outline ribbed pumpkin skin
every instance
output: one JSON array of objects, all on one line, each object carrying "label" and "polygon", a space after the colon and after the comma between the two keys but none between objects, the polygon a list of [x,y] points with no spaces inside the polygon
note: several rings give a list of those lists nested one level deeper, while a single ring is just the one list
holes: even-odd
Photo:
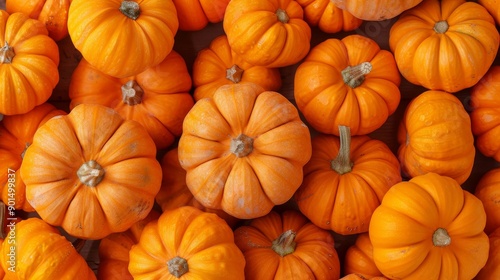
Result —
[{"label": "ribbed pumpkin skin", "polygon": [[230,0],[172,0],[176,9],[179,22],[179,30],[188,31],[195,31],[200,30],[207,26],[210,23],[218,23],[223,20],[226,8]]},{"label": "ribbed pumpkin skin", "polygon": [[490,248],[488,258],[486,265],[485,265],[474,279],[478,280],[482,280],[499,279],[500,277],[500,227],[499,227],[489,235]]},{"label": "ribbed pumpkin skin", "polygon": [[[373,279],[377,277],[382,277],[382,274],[376,266],[373,257],[373,247],[369,238],[369,234],[367,232],[357,235],[355,243],[348,248],[345,255],[344,260],[344,274],[352,274],[361,276],[367,279]],[[357,277],[352,279],[358,279]],[[359,279],[364,279],[360,277]]]},{"label": "ribbed pumpkin skin", "polygon": [[421,0],[376,0],[372,1],[354,0],[331,0],[335,5],[340,8],[348,11],[355,16],[361,19],[371,21],[379,21],[384,20],[391,19],[399,15],[406,10],[411,9],[423,1]]},{"label": "ribbed pumpkin skin", "polygon": [[339,279],[342,280],[388,280],[388,278],[382,276],[370,277],[368,278],[363,276],[363,275],[355,273],[351,273],[346,275]]},{"label": "ribbed pumpkin skin", "polygon": [[483,175],[480,179],[475,188],[474,194],[482,201],[484,208],[486,212],[486,221],[485,232],[488,234],[492,233],[495,230],[500,227],[500,168],[494,168]]},{"label": "ribbed pumpkin skin", "polygon": [[362,24],[363,20],[357,18],[347,11],[339,8],[330,0],[296,0],[303,8],[305,21],[312,26],[317,26],[322,31],[328,33],[335,33],[343,31],[351,31],[356,29]]},{"label": "ribbed pumpkin skin", "polygon": [[492,15],[495,20],[497,24],[500,24],[500,3],[497,1],[499,0],[478,0],[477,2],[486,8],[491,15]]},{"label": "ribbed pumpkin skin", "polygon": [[[414,8],[404,12],[392,26],[389,35],[389,42],[390,48],[393,53],[402,76],[412,83],[433,90],[441,90],[454,93],[474,85],[479,81],[491,66],[497,54],[499,46],[499,34],[493,18],[484,7],[474,2],[462,0],[424,0],[421,4]],[[443,22],[447,23],[447,30]],[[440,21],[440,25],[435,25]]]},{"label": "ribbed pumpkin skin", "polygon": [[374,211],[369,228],[369,236],[373,246],[373,253],[375,264],[386,277],[398,279],[454,279],[461,280],[472,279],[486,263],[488,256],[489,243],[488,236],[483,232],[486,221],[486,215],[481,201],[472,194],[462,189],[456,181],[449,177],[439,175],[435,173],[427,173],[413,178],[409,181],[396,184],[385,195],[380,206]]},{"label": "ribbed pumpkin skin", "polygon": [[[27,113],[35,107],[47,101],[51,95],[53,90],[59,81],[59,49],[55,41],[48,36],[48,32],[45,26],[41,21],[29,18],[26,14],[19,12],[10,14],[3,10],[0,10],[0,51],[0,76],[2,79],[0,82],[0,114],[5,115],[14,115]],[[5,52],[7,46],[13,49],[13,53]],[[11,63],[8,59],[12,59]]]}]

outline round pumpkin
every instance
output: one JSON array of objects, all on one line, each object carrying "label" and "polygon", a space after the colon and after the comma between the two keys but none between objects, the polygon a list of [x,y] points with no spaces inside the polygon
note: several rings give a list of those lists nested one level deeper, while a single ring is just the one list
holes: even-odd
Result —
[{"label": "round pumpkin", "polygon": [[350,126],[351,135],[363,135],[368,134],[381,127],[390,115],[396,111],[402,95],[399,90],[400,76],[393,56],[388,50],[381,50],[378,44],[372,39],[359,35],[349,35],[339,39],[331,38],[324,41],[314,47],[306,58],[297,68],[294,78],[294,97],[298,108],[302,113],[309,124],[318,131],[327,134],[339,135],[338,129],[339,125]]},{"label": "round pumpkin", "polygon": [[339,279],[340,273],[339,257],[336,251],[334,239],[331,233],[316,226],[310,222],[299,212],[291,209],[281,213],[273,211],[266,215],[252,220],[248,225],[241,226],[234,231],[235,242],[246,258],[245,279],[251,280],[264,279],[323,279],[327,280]]},{"label": "round pumpkin", "polygon": [[69,7],[72,0],[37,0],[29,1],[7,0],[5,2],[5,8],[8,13],[21,12],[28,15],[32,18],[37,19],[44,23],[48,31],[49,36],[56,41],[61,40],[68,36],[67,22]]},{"label": "round pumpkin", "polygon": [[188,31],[196,31],[201,30],[210,23],[218,23],[223,20],[225,11],[230,0],[172,0],[175,6],[179,23],[179,30]]},{"label": "round pumpkin", "polygon": [[233,232],[226,222],[215,214],[204,212],[192,206],[183,206],[172,210],[163,212],[158,220],[150,222],[144,227],[138,244],[132,246],[130,253],[129,271],[135,280],[148,279],[202,279],[206,280],[219,279],[244,279],[245,258],[234,242],[234,236]]},{"label": "round pumpkin", "polygon": [[497,24],[500,24],[500,6],[498,0],[478,0],[477,2],[486,8],[491,15],[492,15],[495,20]]},{"label": "round pumpkin", "polygon": [[496,161],[500,162],[500,142],[497,140],[500,139],[500,98],[498,94],[500,90],[500,66],[494,64],[490,69],[476,85],[470,90],[470,101],[471,111],[470,116],[471,120],[472,132],[476,137],[475,144],[478,150],[485,156],[494,158]]},{"label": "round pumpkin", "polygon": [[477,280],[481,280],[500,279],[500,227],[499,227],[489,235],[489,239],[490,245],[489,250],[488,259],[485,265],[474,279]]},{"label": "round pumpkin", "polygon": [[51,104],[46,102],[36,107],[27,113],[23,114],[6,116],[4,120],[0,123],[0,168],[5,172],[0,172],[0,198],[6,204],[18,210],[22,210],[28,212],[34,212],[33,208],[26,199],[25,190],[25,184],[19,172],[23,159],[27,147],[31,145],[35,133],[40,126],[53,117],[67,113],[58,109]]},{"label": "round pumpkin", "polygon": [[392,279],[472,279],[486,263],[488,256],[489,243],[488,236],[483,232],[486,221],[486,214],[480,200],[472,194],[462,189],[460,185],[452,178],[433,173],[413,177],[410,181],[397,183],[385,195],[380,206],[374,211],[369,228],[369,236],[372,243],[374,260],[376,265],[385,276]]},{"label": "round pumpkin", "polygon": [[133,120],[125,120],[115,111],[102,105],[92,104],[82,104],[73,108],[69,114],[50,119],[36,131],[32,143],[27,149],[21,166],[20,173],[26,185],[26,198],[43,220],[52,225],[61,227],[72,236],[84,239],[100,239],[112,233],[125,231],[136,222],[146,217],[153,206],[155,196],[159,191],[162,175],[161,167],[156,158],[156,150],[153,141],[143,126]]},{"label": "round pumpkin", "polygon": [[223,21],[223,28],[232,49],[245,60],[249,63],[253,65],[272,67],[283,67],[292,65],[297,63],[305,57],[310,50],[311,30],[310,26],[305,22],[303,8],[294,0],[257,0],[253,1],[241,0],[231,0],[227,6]]},{"label": "round pumpkin", "polygon": [[16,223],[15,228],[11,230],[0,248],[0,256],[1,266],[5,273],[5,279],[63,279],[86,280],[96,279],[95,273],[91,270],[86,261],[75,249],[70,241],[69,241],[56,229],[37,217],[33,217]]},{"label": "round pumpkin", "polygon": [[475,154],[474,138],[471,129],[471,122],[470,117],[460,100],[453,94],[442,91],[425,91],[410,101],[400,122],[398,132],[398,157],[405,177],[412,177],[430,172],[453,178],[460,184],[464,183],[470,176],[474,164]]},{"label": "round pumpkin", "polygon": [[420,5],[401,14],[397,21],[391,27],[389,37],[390,50],[394,53],[397,64],[402,76],[412,83],[433,90],[441,90],[454,93],[476,84],[487,71],[492,64],[498,52],[500,37],[493,18],[484,7],[475,2],[462,0],[424,0]]},{"label": "round pumpkin", "polygon": [[303,8],[305,21],[311,26],[317,26],[322,31],[326,33],[334,33],[352,31],[357,29],[362,23],[364,21],[354,16],[349,12],[336,6],[331,0],[296,0]]},{"label": "round pumpkin", "polygon": [[352,1],[344,0],[331,0],[336,6],[347,11],[356,17],[364,20],[371,21],[379,21],[391,19],[396,17],[404,11],[413,8],[423,1],[421,0],[378,0],[370,1],[356,0]]},{"label": "round pumpkin", "polygon": [[485,232],[488,234],[492,233],[495,229],[500,227],[500,168],[497,167],[486,172],[480,179],[475,188],[474,194],[482,201],[484,208],[486,212],[486,221]]},{"label": "round pumpkin", "polygon": [[223,85],[229,84],[249,82],[258,84],[266,90],[275,91],[279,90],[282,84],[281,76],[278,69],[252,65],[245,61],[232,50],[227,39],[227,35],[220,35],[212,40],[209,46],[199,51],[194,61],[193,68],[194,97],[195,101],[207,97],[212,97],[217,88]]},{"label": "round pumpkin", "polygon": [[182,123],[185,116],[194,104],[190,91],[192,85],[192,81],[185,62],[182,56],[173,50],[159,65],[147,69],[139,74],[121,79],[110,76],[100,71],[87,62],[84,58],[78,64],[72,75],[69,87],[70,109],[82,103],[100,104],[114,109],[125,119],[135,120],[145,127],[149,134],[156,144],[157,149],[164,149],[171,145],[182,133]]},{"label": "round pumpkin", "polygon": [[9,14],[4,10],[0,10],[0,75],[1,79],[0,84],[0,114],[7,115],[23,114],[28,112],[36,106],[40,105],[48,100],[51,95],[53,90],[59,81],[59,74],[58,70],[59,60],[59,50],[55,41],[48,36],[48,32],[45,26],[41,21],[29,18],[26,14],[19,12]]},{"label": "round pumpkin", "polygon": [[368,232],[359,234],[356,238],[355,243],[348,248],[345,254],[344,259],[344,274],[359,275],[360,279],[373,279],[379,277],[383,277],[383,274],[379,270],[376,265],[373,259],[373,247],[370,240]]},{"label": "round pumpkin", "polygon": [[108,75],[121,78],[136,75],[162,62],[173,48],[174,40],[179,24],[175,7],[172,0],[143,0],[139,1],[125,0],[73,0],[69,10],[68,19],[68,31],[74,46],[88,62],[102,72]]},{"label": "round pumpkin", "polygon": [[186,170],[186,184],[196,200],[206,207],[214,209],[220,209],[239,219],[248,219],[264,216],[276,205],[284,204],[291,198],[302,182],[304,166],[311,156],[311,144],[309,128],[301,121],[297,108],[282,95],[273,91],[265,91],[258,85],[251,83],[220,86],[212,98],[205,98],[197,101],[184,120],[183,131],[178,144],[178,155],[181,166]]},{"label": "round pumpkin", "polygon": [[365,277],[361,274],[353,273],[346,275],[339,279],[342,280],[388,280],[387,278],[382,276],[370,277]]}]

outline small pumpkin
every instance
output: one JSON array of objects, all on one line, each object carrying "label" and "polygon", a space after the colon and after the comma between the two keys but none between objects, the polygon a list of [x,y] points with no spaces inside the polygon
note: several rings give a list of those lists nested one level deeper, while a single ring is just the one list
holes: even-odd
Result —
[{"label": "small pumpkin", "polygon": [[355,279],[375,279],[378,277],[383,277],[383,274],[379,270],[376,265],[373,259],[373,247],[370,240],[368,232],[359,234],[356,238],[355,243],[348,248],[345,254],[344,259],[344,273],[359,276],[359,278],[352,278]]},{"label": "small pumpkin", "polygon": [[297,205],[302,213],[316,225],[324,229],[332,230],[343,235],[367,232],[372,213],[379,205],[386,192],[395,184],[402,180],[398,159],[384,142],[365,136],[351,137],[348,127],[340,126],[340,137],[323,134],[315,136],[312,140],[312,155],[310,160],[304,167],[304,178],[302,184],[294,196]]},{"label": "small pumpkin", "polygon": [[305,21],[311,26],[317,26],[322,31],[326,33],[334,33],[352,31],[358,28],[364,21],[356,17],[346,10],[338,7],[330,0],[296,0],[303,8]]},{"label": "small pumpkin", "polygon": [[68,36],[67,22],[69,7],[72,0],[40,0],[28,1],[6,0],[5,3],[5,8],[8,13],[21,12],[28,15],[32,18],[37,19],[44,23],[48,31],[50,37],[56,41],[60,41]]},{"label": "small pumpkin", "polygon": [[488,234],[492,233],[495,229],[500,227],[500,168],[497,167],[486,172],[480,179],[475,188],[474,192],[475,196],[479,198],[482,202],[486,213],[486,221],[485,232]]},{"label": "small pumpkin", "polygon": [[13,115],[6,116],[4,120],[0,123],[0,168],[5,171],[0,173],[0,192],[2,201],[18,210],[22,210],[26,212],[34,212],[33,208],[26,199],[25,190],[25,184],[19,172],[23,159],[27,147],[31,145],[35,133],[40,126],[53,117],[67,113],[46,102],[36,107],[27,113],[23,114]]},{"label": "small pumpkin", "polygon": [[26,185],[26,198],[43,220],[54,226],[60,226],[71,236],[84,239],[100,239],[112,233],[125,231],[136,222],[145,218],[152,208],[155,196],[159,191],[162,175],[161,167],[156,158],[156,150],[153,141],[143,126],[133,120],[125,120],[115,111],[102,105],[92,104],[81,104],[72,109],[69,114],[52,118],[38,128],[33,138],[33,142],[27,149],[19,172]]},{"label": "small pumpkin", "polygon": [[339,279],[342,280],[388,280],[388,278],[381,276],[370,277],[366,277],[361,274],[353,273],[346,275]]},{"label": "small pumpkin", "polygon": [[499,279],[500,277],[500,226],[489,235],[489,239],[490,245],[489,250],[488,259],[484,267],[480,271],[474,279],[476,280],[480,280]]},{"label": "small pumpkin", "polygon": [[175,7],[172,0],[143,0],[139,1],[125,0],[73,0],[69,10],[68,19],[68,31],[74,46],[89,63],[105,74],[120,78],[136,75],[160,63],[173,50],[174,40],[179,24]]},{"label": "small pumpkin", "polygon": [[489,243],[488,236],[483,232],[486,221],[486,214],[480,200],[472,194],[462,189],[460,185],[452,178],[434,173],[428,173],[414,177],[408,181],[397,183],[386,193],[381,204],[374,212],[370,222],[369,235],[373,248],[373,255],[375,264],[386,277],[393,279],[472,279],[486,263],[488,256]]},{"label": "small pumpkin", "polygon": [[59,50],[55,41],[49,37],[47,29],[41,21],[29,18],[26,14],[19,12],[9,14],[4,10],[0,10],[0,76],[2,79],[0,82],[0,114],[7,115],[23,114],[28,112],[36,106],[40,105],[48,100],[51,95],[53,90],[59,81],[59,74],[58,70],[59,60]]},{"label": "small pumpkin", "polygon": [[218,23],[223,20],[226,8],[230,0],[172,0],[175,6],[179,23],[179,30],[186,31],[196,31],[201,30],[210,23]]},{"label": "small pumpkin", "polygon": [[485,7],[495,20],[497,24],[500,24],[500,6],[497,0],[478,0],[478,3]]},{"label": "small pumpkin", "polygon": [[400,83],[400,76],[393,56],[389,51],[380,49],[379,45],[373,40],[367,37],[359,35],[349,35],[339,39],[331,38],[324,41],[315,46],[306,58],[297,68],[294,78],[294,96],[297,106],[309,124],[318,131],[327,134],[339,135],[338,129],[339,125],[350,126],[351,135],[363,135],[368,134],[381,127],[390,115],[394,113],[398,106],[401,98],[399,87]]},{"label": "small pumpkin", "polygon": [[264,279],[339,279],[340,273],[340,265],[338,255],[336,251],[334,238],[329,231],[321,229],[310,222],[299,212],[291,209],[281,213],[272,211],[265,216],[254,219],[247,225],[241,226],[234,231],[235,242],[246,258],[245,279],[251,280]]},{"label": "small pumpkin", "polygon": [[305,22],[303,8],[294,0],[259,0],[255,1],[239,0],[231,0],[227,6],[223,21],[223,29],[228,38],[229,44],[234,51],[250,64],[269,67],[273,68],[289,66],[297,63],[305,57],[310,50],[311,30],[310,26]]},{"label": "small pumpkin", "polygon": [[[63,236],[57,228],[51,226],[42,220],[36,217],[31,217],[16,224],[14,229],[10,231],[8,236],[0,248],[0,256],[1,266],[5,273],[5,279],[63,279],[86,280],[96,279],[95,274],[88,265],[86,261],[77,251],[70,241]],[[9,238],[14,234],[15,242],[9,242]],[[14,261],[10,258],[14,254]]]},{"label": "small pumpkin", "polygon": [[245,61],[232,50],[227,39],[227,35],[220,35],[212,40],[209,46],[199,51],[194,61],[193,67],[194,99],[197,100],[207,97],[212,97],[217,88],[223,85],[244,82],[251,82],[262,86],[265,90],[276,91],[280,89],[282,82],[279,69],[252,65]]},{"label": "small pumpkin", "polygon": [[431,90],[440,90],[454,93],[473,86],[483,77],[494,61],[498,51],[500,41],[500,37],[493,18],[484,7],[475,2],[463,0],[424,0],[421,4],[410,10],[403,12],[390,29],[389,40],[390,49],[394,54],[398,67],[403,77],[411,83],[422,86]]},{"label": "small pumpkin", "polygon": [[474,137],[471,130],[471,122],[470,117],[460,100],[453,94],[442,91],[429,91],[422,93],[409,102],[398,128],[398,157],[405,177],[412,177],[430,172],[436,173],[453,178],[460,184],[464,183],[470,175],[474,164],[475,154]]},{"label": "small pumpkin", "polygon": [[226,222],[215,214],[204,212],[192,206],[184,206],[162,213],[158,220],[150,222],[144,227],[138,244],[132,246],[130,253],[129,271],[135,280],[148,279],[172,279],[176,278],[209,280],[216,279],[245,279],[244,275],[245,259],[242,253],[235,244],[233,232]]},{"label": "small pumpkin", "polygon": [[485,75],[470,91],[470,101],[471,111],[470,115],[471,121],[472,131],[476,138],[475,144],[478,150],[485,156],[494,158],[496,161],[500,162],[500,143],[498,140],[500,137],[500,99],[498,93],[500,90],[500,66],[494,64]]},{"label": "small pumpkin", "polygon": [[302,121],[296,108],[291,102],[278,92],[264,90],[258,85],[251,83],[220,86],[211,98],[205,98],[197,101],[184,120],[183,131],[178,144],[178,155],[180,164],[186,171],[186,184],[196,200],[206,207],[214,209],[221,209],[232,216],[241,219],[247,219],[259,217],[269,213],[274,206],[283,204],[291,198],[302,182],[304,166],[311,156],[311,143],[309,129]]},{"label": "small pumpkin", "polygon": [[370,2],[359,0],[350,1],[346,0],[331,0],[336,6],[347,11],[356,17],[364,20],[371,21],[379,21],[391,19],[396,17],[406,10],[410,9],[418,5],[423,0],[375,0]]},{"label": "small pumpkin", "polygon": [[98,70],[82,58],[73,73],[69,86],[70,109],[82,103],[100,104],[114,109],[125,119],[135,120],[145,127],[149,134],[156,144],[157,149],[163,149],[168,147],[181,135],[183,118],[195,103],[190,93],[192,81],[184,59],[179,53],[172,51],[160,64],[150,68],[136,75],[120,79],[106,74]]}]

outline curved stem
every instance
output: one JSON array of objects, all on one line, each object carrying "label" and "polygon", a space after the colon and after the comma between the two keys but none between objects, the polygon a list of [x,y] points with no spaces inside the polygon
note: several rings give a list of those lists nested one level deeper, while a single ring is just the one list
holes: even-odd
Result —
[{"label": "curved stem", "polygon": [[175,257],[167,261],[168,271],[169,269],[170,274],[171,274],[177,278],[179,278],[183,275],[189,271],[188,263],[185,259],[178,256]]},{"label": "curved stem", "polygon": [[131,106],[139,104],[142,102],[143,94],[144,96],[144,91],[135,80],[131,80],[121,86],[122,94],[122,99],[124,103]]},{"label": "curved stem", "polygon": [[135,20],[139,17],[140,13],[140,7],[138,3],[133,1],[129,1],[125,0],[124,2],[123,0],[119,9],[124,15],[131,19]]},{"label": "curved stem", "polygon": [[352,88],[356,88],[362,84],[364,80],[366,75],[370,73],[372,69],[372,66],[370,62],[364,62],[355,66],[348,66],[343,70],[341,72],[343,79],[345,84]]},{"label": "curved stem", "polygon": [[451,238],[445,228],[439,228],[433,233],[433,237],[432,238],[434,246],[444,247],[450,245],[451,243]]},{"label": "curved stem", "polygon": [[272,246],[271,247],[276,253],[282,257],[294,252],[295,250],[296,244],[295,240],[296,234],[293,230],[288,230],[283,233],[275,240],[272,242]]},{"label": "curved stem", "polygon": [[87,186],[94,187],[98,185],[102,180],[104,176],[105,172],[103,168],[95,161],[94,160],[90,160],[90,161],[83,163],[77,172],[77,175],[82,183]]},{"label": "curved stem", "polygon": [[351,149],[350,151],[351,141],[350,128],[347,126],[339,126],[339,130],[340,144],[339,151],[336,158],[331,161],[331,168],[341,175],[352,171],[353,162],[351,162],[350,155]]},{"label": "curved stem", "polygon": [[449,26],[446,20],[444,20],[436,22],[433,29],[434,29],[434,31],[440,34],[442,34],[446,32],[448,30]]},{"label": "curved stem", "polygon": [[4,46],[0,48],[0,64],[11,64],[15,55],[14,49],[11,46],[10,47],[6,41]]},{"label": "curved stem", "polygon": [[230,151],[238,157],[244,157],[251,153],[253,149],[253,139],[243,134],[240,134],[237,138],[233,139],[232,140],[230,146]]},{"label": "curved stem", "polygon": [[244,70],[237,65],[235,64],[230,68],[226,69],[226,78],[234,83],[238,83],[241,81]]},{"label": "curved stem", "polygon": [[290,19],[288,15],[284,9],[278,8],[276,12],[276,14],[278,18],[279,21],[283,23],[288,23],[288,22]]}]

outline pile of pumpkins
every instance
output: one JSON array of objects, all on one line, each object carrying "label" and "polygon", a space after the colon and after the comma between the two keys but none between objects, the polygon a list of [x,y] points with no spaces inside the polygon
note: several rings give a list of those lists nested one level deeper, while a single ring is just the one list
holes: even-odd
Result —
[{"label": "pile of pumpkins", "polygon": [[[500,162],[500,67],[494,64],[499,48],[500,5],[494,0],[467,2],[463,0],[362,1],[324,0],[215,0],[209,1],[161,0],[44,0],[30,1],[6,0],[6,10],[0,10],[0,196],[5,206],[0,274],[6,279],[471,279],[500,279],[500,168],[485,173],[472,194],[460,186],[470,177],[477,151]],[[48,101],[59,80],[59,41],[69,36],[82,57],[70,78],[68,110],[58,109]],[[198,53],[191,71],[174,47],[177,31],[199,31],[214,23],[222,23],[224,32]],[[426,89],[409,103],[397,129],[398,151],[394,154],[385,142],[369,137],[401,106],[400,78]],[[388,51],[366,36],[354,34],[311,45],[312,27],[327,33],[356,30],[365,21],[379,21],[396,19],[390,30]],[[78,240],[99,240],[99,266],[96,274],[61,231]],[[280,68],[296,65],[292,99],[281,94]],[[340,260],[332,232],[342,235],[357,235],[356,241]],[[470,110],[466,110],[455,93],[470,89]],[[12,210],[35,214],[24,219],[13,218]],[[292,207],[279,211],[275,207],[289,203]]]}]

